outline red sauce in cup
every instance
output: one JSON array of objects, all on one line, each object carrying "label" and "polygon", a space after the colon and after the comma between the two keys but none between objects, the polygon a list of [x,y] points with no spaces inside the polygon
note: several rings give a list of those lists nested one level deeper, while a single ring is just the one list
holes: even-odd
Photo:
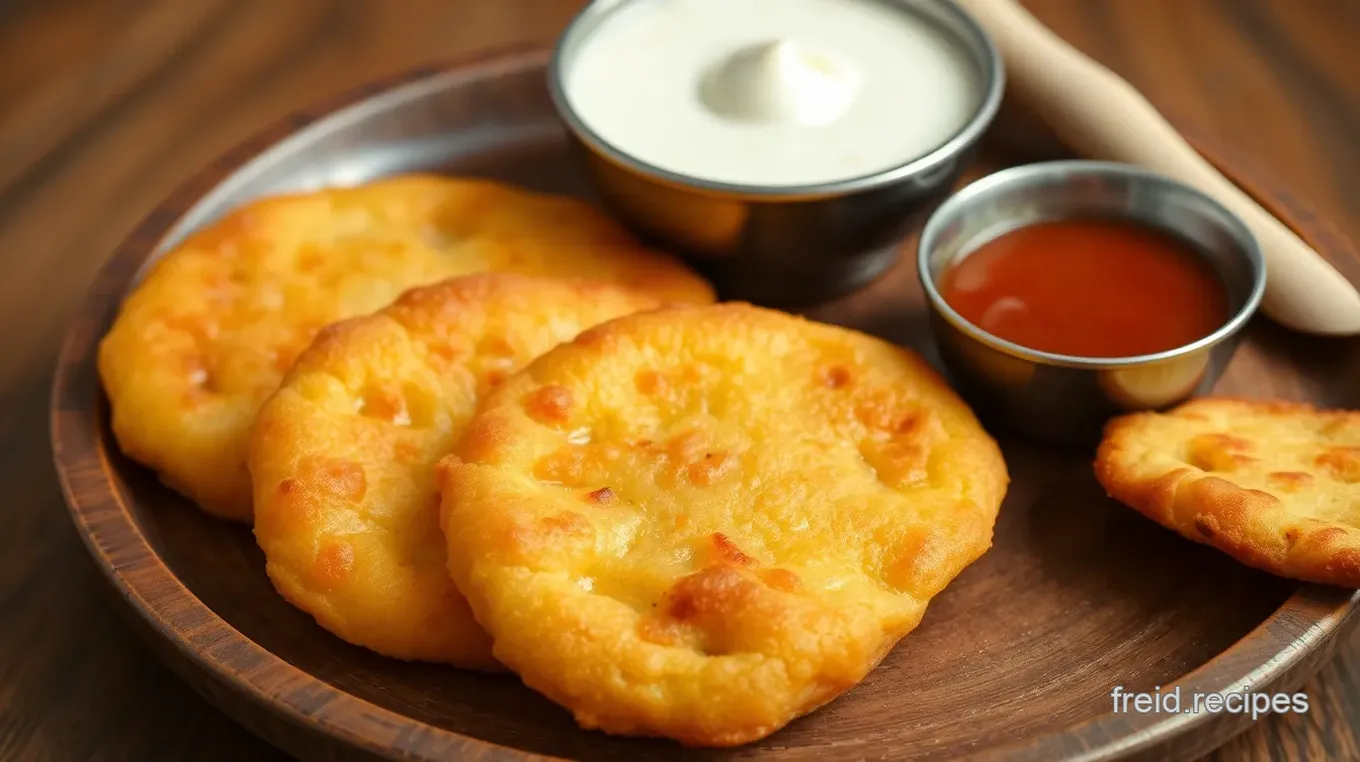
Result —
[{"label": "red sauce in cup", "polygon": [[941,296],[964,319],[991,334],[1029,348],[1051,353],[1094,358],[1126,357],[1171,350],[1207,336],[1223,325],[1229,317],[1229,299],[1215,269],[1190,245],[1153,227],[1099,219],[1043,222],[1012,231],[979,247],[949,268],[941,281]]}]

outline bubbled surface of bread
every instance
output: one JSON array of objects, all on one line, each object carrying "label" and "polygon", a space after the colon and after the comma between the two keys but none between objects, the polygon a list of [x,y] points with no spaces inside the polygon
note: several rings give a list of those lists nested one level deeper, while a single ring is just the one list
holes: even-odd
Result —
[{"label": "bubbled surface of bread", "polygon": [[495,654],[530,686],[570,709],[583,726],[620,734],[661,735],[692,745],[728,746],[759,739],[855,685],[922,617],[929,600],[987,549],[1008,478],[1000,452],[962,401],[916,355],[862,334],[744,305],[732,304],[698,308],[669,308],[610,321],[551,351],[490,396],[455,450],[442,464],[444,529],[450,548],[450,572],[493,637]]},{"label": "bubbled surface of bread", "polygon": [[1191,401],[1165,414],[1140,413],[1111,420],[1097,454],[1096,475],[1109,495],[1191,540],[1218,548],[1243,563],[1284,577],[1360,588],[1360,413],[1319,410],[1304,404],[1208,398]]},{"label": "bubbled surface of bread", "polygon": [[582,277],[634,287],[665,300],[712,302],[711,288],[677,261],[643,247],[614,222],[581,201],[535,193],[487,181],[412,175],[346,188],[256,200],[199,231],[157,262],[127,299],[99,351],[99,371],[112,405],[113,430],[124,453],[157,471],[164,482],[215,515],[241,521],[251,520],[250,485],[245,463],[246,433],[261,402],[273,391],[300,351],[329,323],[382,308],[408,288],[482,271],[508,271],[548,277]]},{"label": "bubbled surface of bread", "polygon": [[340,637],[392,657],[446,662],[472,667],[492,667],[490,643],[446,573],[446,548],[438,523],[439,492],[434,466],[451,448],[473,412],[478,397],[546,350],[601,321],[658,305],[652,298],[620,288],[497,274],[465,277],[410,291],[381,312],[328,326],[301,356],[279,390],[262,407],[250,441],[249,462],[255,489],[255,535],[266,556],[268,574],[283,596]]}]

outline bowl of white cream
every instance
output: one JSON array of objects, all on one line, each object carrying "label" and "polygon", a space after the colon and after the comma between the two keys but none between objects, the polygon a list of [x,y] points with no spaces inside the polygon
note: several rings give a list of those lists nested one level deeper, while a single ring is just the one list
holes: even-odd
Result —
[{"label": "bowl of white cream", "polygon": [[984,31],[952,0],[596,0],[579,13],[560,37],[549,68],[549,89],[574,145],[604,203],[643,235],[686,255],[715,282],[724,298],[783,306],[804,306],[845,294],[871,282],[900,258],[898,242],[955,183],[999,107],[1005,80],[999,55]]}]

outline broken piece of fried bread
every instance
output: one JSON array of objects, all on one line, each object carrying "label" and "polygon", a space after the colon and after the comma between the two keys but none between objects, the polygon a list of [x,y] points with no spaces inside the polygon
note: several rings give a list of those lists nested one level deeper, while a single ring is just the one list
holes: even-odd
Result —
[{"label": "broken piece of fried bread", "polygon": [[1319,410],[1307,404],[1203,397],[1165,413],[1138,413],[1114,419],[1108,425],[1095,462],[1095,474],[1110,496],[1190,539],[1214,547],[1249,566],[1296,580],[1360,588],[1360,412]]}]

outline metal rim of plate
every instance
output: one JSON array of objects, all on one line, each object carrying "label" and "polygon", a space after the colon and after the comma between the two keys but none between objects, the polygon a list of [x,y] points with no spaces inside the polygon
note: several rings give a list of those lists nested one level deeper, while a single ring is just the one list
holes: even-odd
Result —
[{"label": "metal rim of plate", "polygon": [[[50,423],[56,469],[70,516],[104,577],[158,637],[198,668],[294,725],[323,733],[364,752],[389,758],[432,759],[421,750],[431,740],[491,759],[543,758],[533,754],[432,726],[363,700],[301,670],[252,641],[210,609],[161,560],[104,470],[71,467],[78,456],[103,462],[108,445],[93,419],[63,412],[78,405],[77,397],[98,391],[89,359],[83,356],[98,338],[76,325],[63,341],[51,398]],[[425,66],[367,84],[274,123],[221,156],[181,185],[171,198],[193,199],[187,207],[162,204],[149,213],[100,270],[89,293],[125,293],[140,275],[125,276],[126,261],[135,260],[142,268],[173,241],[211,217],[201,212],[270,162],[271,155],[370,113],[465,80],[472,80],[497,72],[545,68],[551,51],[518,46]],[[1273,691],[1290,691],[1325,663],[1330,645],[1357,623],[1360,592],[1304,584],[1283,605],[1231,647],[1162,689],[1180,689],[1182,695],[1238,693],[1266,686]],[[1119,759],[1161,747],[1173,739],[1215,723],[1242,722],[1230,712],[1208,712],[1165,715],[1109,712],[1057,730],[967,757],[980,762],[1025,759],[1089,762]],[[378,745],[352,722],[360,716],[389,726],[418,725],[418,733],[405,734],[405,745]],[[208,621],[230,641],[210,649],[189,641],[180,631]],[[316,709],[304,712],[294,700],[302,686]],[[269,667],[243,672],[238,666],[242,660]],[[115,301],[93,324],[104,325],[117,305]],[[222,652],[231,652],[235,665],[227,663]],[[155,559],[150,565],[133,557]]]}]

